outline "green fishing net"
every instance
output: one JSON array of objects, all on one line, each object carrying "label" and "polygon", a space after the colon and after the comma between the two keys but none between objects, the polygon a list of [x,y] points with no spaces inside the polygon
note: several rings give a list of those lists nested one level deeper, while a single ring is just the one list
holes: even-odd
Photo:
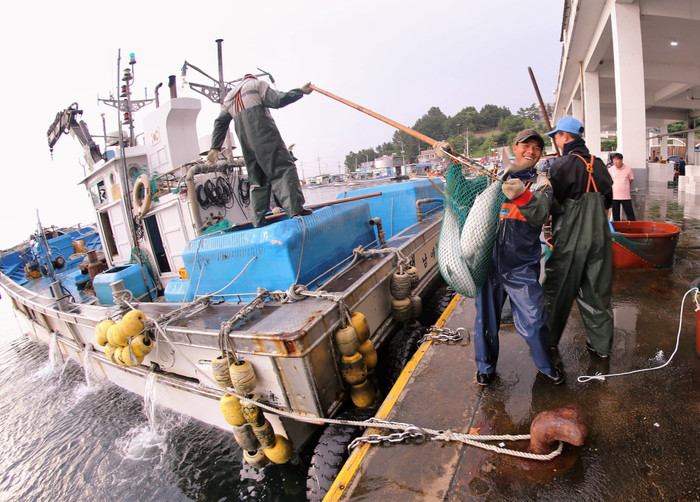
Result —
[{"label": "green fishing net", "polygon": [[633,255],[656,267],[664,268],[672,266],[674,258],[676,246],[679,238],[678,234],[658,236],[652,233],[647,236],[629,237],[620,232],[613,232],[612,237],[613,241]]},{"label": "green fishing net", "polygon": [[489,273],[501,206],[506,199],[501,190],[502,181],[495,179],[494,174],[485,169],[454,163],[447,168],[443,221],[438,242],[438,264],[443,278],[454,290],[466,297],[475,298],[485,283]]}]

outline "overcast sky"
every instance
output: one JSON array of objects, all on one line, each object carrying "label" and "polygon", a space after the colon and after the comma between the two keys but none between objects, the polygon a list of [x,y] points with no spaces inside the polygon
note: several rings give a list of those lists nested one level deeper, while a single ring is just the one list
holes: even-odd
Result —
[{"label": "overcast sky", "polygon": [[[77,101],[93,136],[102,135],[101,113],[105,113],[108,131],[117,130],[117,110],[98,104],[98,96],[106,99],[118,84],[117,55],[121,48],[123,69],[130,51],[136,54],[134,98],[141,98],[146,88],[150,98],[158,82],[167,83],[168,74],[178,75],[185,60],[217,77],[216,38],[223,38],[224,78],[229,81],[260,68],[273,74],[278,89],[285,91],[309,82],[410,127],[433,105],[452,116],[468,104],[480,109],[485,103],[508,107],[513,112],[537,101],[526,67],[532,66],[545,101],[553,101],[561,56],[560,31],[564,0],[520,2],[513,0],[401,0],[310,0],[159,2],[145,0],[110,2],[64,0],[60,2],[6,2],[0,22],[0,39],[3,48],[1,144],[5,158],[0,187],[0,250],[27,238],[35,230],[37,209],[44,226],[94,222],[95,216],[83,185],[75,185],[85,175],[78,159],[82,150],[70,135],[60,139],[51,158],[45,134],[57,112]],[[339,172],[346,153],[390,141],[394,128],[315,92],[298,102],[272,113],[286,143],[295,145],[300,175],[309,176],[322,172]],[[199,136],[210,134],[219,107],[205,99],[198,120]],[[206,84],[211,83],[190,70],[187,80]],[[150,108],[143,108],[136,116],[137,128]],[[180,96],[198,96],[186,88],[179,88]],[[159,97],[168,99],[165,85]]]}]

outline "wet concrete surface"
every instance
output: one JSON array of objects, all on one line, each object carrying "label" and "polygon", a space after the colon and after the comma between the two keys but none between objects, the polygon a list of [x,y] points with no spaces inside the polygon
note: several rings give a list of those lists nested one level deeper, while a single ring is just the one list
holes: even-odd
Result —
[{"label": "wet concrete surface", "polygon": [[[638,500],[699,500],[700,404],[700,358],[696,350],[696,307],[689,294],[686,299],[677,351],[669,365],[661,369],[579,384],[577,376],[617,373],[658,366],[668,361],[676,346],[683,295],[700,273],[700,196],[687,196],[662,187],[651,187],[641,202],[640,219],[671,222],[682,228],[673,267],[664,269],[614,269],[613,288],[615,330],[611,359],[603,360],[590,355],[584,347],[586,336],[576,305],[572,310],[559,350],[567,382],[557,387],[536,371],[525,343],[511,324],[502,326],[497,378],[487,389],[476,385],[472,343],[466,340],[456,345],[436,344],[427,349],[390,413],[388,418],[429,428],[486,434],[527,434],[536,414],[572,403],[584,408],[590,432],[583,447],[565,446],[563,455],[547,462],[518,459],[454,442],[429,442],[420,445],[400,444],[385,448],[372,445],[344,491],[343,500],[519,500]],[[444,326],[473,328],[474,313],[473,300],[461,297]],[[522,442],[514,447],[524,449]]]}]

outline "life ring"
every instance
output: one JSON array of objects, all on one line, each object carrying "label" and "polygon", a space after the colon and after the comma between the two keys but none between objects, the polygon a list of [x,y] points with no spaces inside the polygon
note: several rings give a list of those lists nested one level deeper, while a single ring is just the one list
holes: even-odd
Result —
[{"label": "life ring", "polygon": [[[150,181],[150,177],[144,173],[139,176],[134,184],[133,197],[133,202],[134,210],[142,217],[148,213],[152,199],[152,195]],[[143,189],[143,198],[141,198],[141,192]]]}]

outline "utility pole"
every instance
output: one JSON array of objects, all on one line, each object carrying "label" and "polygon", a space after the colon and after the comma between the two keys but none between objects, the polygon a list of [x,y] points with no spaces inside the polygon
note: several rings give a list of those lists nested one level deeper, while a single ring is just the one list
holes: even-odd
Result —
[{"label": "utility pole", "polygon": [[318,168],[319,172],[319,176],[321,176],[321,169],[320,160],[320,156],[317,156]]},{"label": "utility pole", "polygon": [[467,157],[469,156],[469,142],[468,135],[469,133],[468,126],[465,133],[465,147],[464,156]]}]

